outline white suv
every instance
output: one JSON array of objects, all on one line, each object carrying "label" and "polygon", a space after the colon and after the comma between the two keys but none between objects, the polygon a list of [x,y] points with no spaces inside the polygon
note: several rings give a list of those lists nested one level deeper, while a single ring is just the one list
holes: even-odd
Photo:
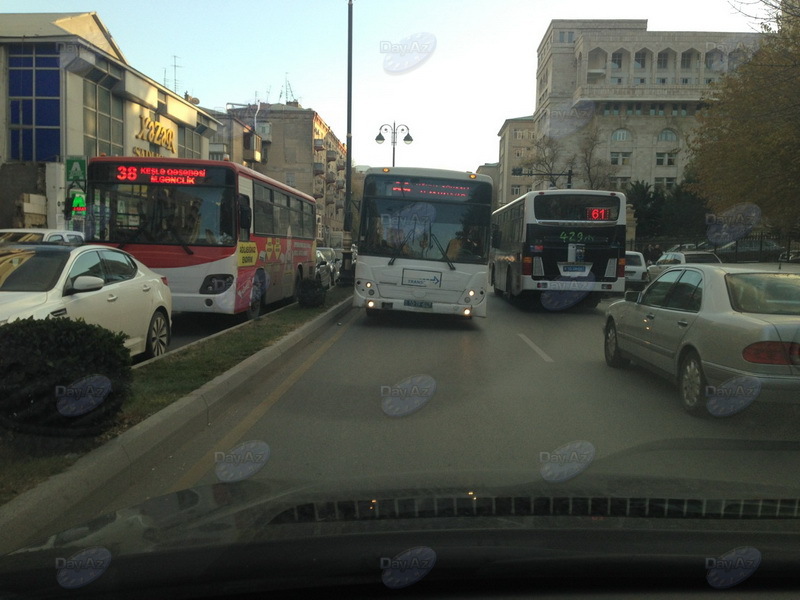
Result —
[{"label": "white suv", "polygon": [[642,253],[633,251],[626,251],[625,277],[626,279],[626,289],[641,290],[645,288],[648,282],[648,274],[646,262]]}]

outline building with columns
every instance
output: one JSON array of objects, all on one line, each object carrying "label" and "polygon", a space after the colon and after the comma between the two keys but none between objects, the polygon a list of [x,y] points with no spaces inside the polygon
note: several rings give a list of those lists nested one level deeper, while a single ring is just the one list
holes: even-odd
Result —
[{"label": "building with columns", "polygon": [[[566,173],[572,169],[572,187],[598,187],[623,189],[627,183],[640,180],[666,188],[680,183],[689,160],[687,140],[697,123],[696,114],[702,107],[702,97],[713,84],[747,58],[759,42],[760,33],[648,31],[646,20],[552,20],[539,46],[535,108],[532,115],[505,120],[500,132],[500,171],[497,182],[499,202],[503,205],[531,189],[542,189],[549,186],[550,180],[535,175],[526,167],[536,152],[537,141],[547,138],[547,150],[556,156],[551,169],[557,173]],[[558,187],[566,187],[566,175],[556,177]],[[593,165],[594,174],[585,167],[589,162]]]}]

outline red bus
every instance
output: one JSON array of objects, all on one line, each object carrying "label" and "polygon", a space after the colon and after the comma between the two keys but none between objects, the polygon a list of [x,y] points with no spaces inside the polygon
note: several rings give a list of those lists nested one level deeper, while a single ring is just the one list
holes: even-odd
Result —
[{"label": "red bus", "polygon": [[313,197],[252,170],[232,162],[186,159],[124,157],[97,157],[89,160],[86,206],[73,208],[72,217],[89,242],[108,244],[124,249],[150,268],[167,277],[173,296],[173,312],[244,314],[250,318],[257,316],[265,304],[296,296],[301,279],[314,276],[316,228],[316,203]]}]

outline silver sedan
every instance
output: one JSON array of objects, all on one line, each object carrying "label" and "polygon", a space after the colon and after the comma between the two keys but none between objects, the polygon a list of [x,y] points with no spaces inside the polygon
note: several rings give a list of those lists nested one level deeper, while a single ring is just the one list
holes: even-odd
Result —
[{"label": "silver sedan", "polygon": [[677,381],[683,406],[689,413],[728,416],[741,411],[755,400],[771,402],[800,402],[800,273],[720,265],[684,265],[666,270],[641,293],[627,292],[624,299],[613,303],[607,309],[604,322],[605,360],[610,367],[624,367],[630,360]]}]

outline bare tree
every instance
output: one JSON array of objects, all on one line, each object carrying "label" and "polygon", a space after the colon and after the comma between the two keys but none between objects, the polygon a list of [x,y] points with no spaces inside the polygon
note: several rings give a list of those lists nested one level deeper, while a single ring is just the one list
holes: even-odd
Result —
[{"label": "bare tree", "polygon": [[602,157],[598,151],[602,144],[600,130],[595,122],[591,127],[585,129],[576,158],[577,168],[588,189],[609,189],[611,185],[611,178],[615,176],[619,169],[617,165],[612,165],[610,161]]},{"label": "bare tree", "polygon": [[565,157],[563,146],[559,140],[546,135],[542,135],[534,140],[532,156],[521,163],[524,170],[532,175],[534,184],[545,182],[557,188],[559,182],[564,175],[574,164],[574,157]]}]

